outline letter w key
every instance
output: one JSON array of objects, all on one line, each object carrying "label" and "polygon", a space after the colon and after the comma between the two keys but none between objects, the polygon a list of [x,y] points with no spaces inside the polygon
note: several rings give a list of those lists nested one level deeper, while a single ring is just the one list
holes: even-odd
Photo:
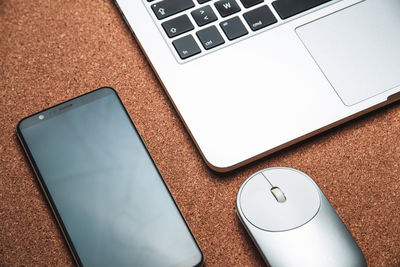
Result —
[{"label": "letter w key", "polygon": [[231,7],[231,3],[229,2],[227,2],[223,4],[224,8],[226,9],[230,9]]},{"label": "letter w key", "polygon": [[237,3],[236,4],[235,0],[220,0],[215,3],[215,6],[218,11],[222,17],[225,17],[237,12],[238,12],[241,10]]}]

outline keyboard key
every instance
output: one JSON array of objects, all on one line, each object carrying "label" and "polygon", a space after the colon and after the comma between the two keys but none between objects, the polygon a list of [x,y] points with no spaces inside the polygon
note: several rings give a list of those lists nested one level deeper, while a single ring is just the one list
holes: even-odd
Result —
[{"label": "keyboard key", "polygon": [[200,48],[199,47],[194,39],[192,35],[187,35],[172,42],[181,59],[185,59],[195,55],[201,52]]},{"label": "keyboard key", "polygon": [[199,5],[200,4],[210,1],[211,0],[198,0]]},{"label": "keyboard key", "polygon": [[236,4],[235,0],[220,0],[215,3],[215,6],[222,17],[225,17],[240,11],[241,10],[237,3]]},{"label": "keyboard key", "polygon": [[192,15],[198,26],[202,26],[214,21],[218,19],[217,18],[210,6],[207,6],[200,8],[191,12]]},{"label": "keyboard key", "polygon": [[234,17],[230,19],[220,23],[220,25],[226,35],[229,40],[233,40],[242,36],[248,34],[248,32],[243,24],[239,18],[240,17]]},{"label": "keyboard key", "polygon": [[330,0],[278,0],[271,3],[281,18],[284,19],[288,18],[310,9],[327,2],[332,1]]},{"label": "keyboard key", "polygon": [[187,15],[183,15],[168,21],[162,23],[162,26],[170,38],[177,36],[183,33],[191,30],[194,29],[193,25],[190,21]]},{"label": "keyboard key", "polygon": [[170,16],[180,12],[189,8],[194,7],[194,4],[192,0],[166,0],[162,1],[152,5],[151,7],[153,11],[159,20]]},{"label": "keyboard key", "polygon": [[265,0],[241,0],[242,4],[246,7],[244,8],[248,8],[255,5],[260,3],[264,1]]},{"label": "keyboard key", "polygon": [[276,19],[268,7],[269,6],[262,6],[253,10],[243,14],[244,17],[250,27],[253,31],[256,31],[272,24],[276,23],[277,21]]},{"label": "keyboard key", "polygon": [[212,26],[201,30],[196,33],[202,44],[205,49],[207,50],[222,44],[226,42],[224,40],[222,37],[215,26]]}]

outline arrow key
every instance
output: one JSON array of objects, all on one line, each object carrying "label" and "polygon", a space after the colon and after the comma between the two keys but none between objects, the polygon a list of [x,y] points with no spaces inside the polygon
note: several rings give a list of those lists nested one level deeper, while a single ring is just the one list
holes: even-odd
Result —
[{"label": "arrow key", "polygon": [[207,5],[201,8],[195,10],[191,12],[191,14],[198,25],[198,26],[202,26],[214,21],[218,19],[217,18],[211,7]]}]

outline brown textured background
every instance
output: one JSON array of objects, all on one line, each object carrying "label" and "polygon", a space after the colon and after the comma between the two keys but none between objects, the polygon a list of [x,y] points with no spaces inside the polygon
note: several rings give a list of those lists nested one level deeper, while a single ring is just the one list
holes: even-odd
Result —
[{"label": "brown textured background", "polygon": [[102,86],[111,86],[118,91],[188,222],[204,253],[206,266],[258,266],[263,264],[259,255],[236,215],[235,210],[236,194],[242,182],[255,171],[272,166],[288,166],[304,171],[314,178],[330,201],[360,246],[370,266],[400,266],[400,104],[393,104],[228,174],[222,175],[210,171],[203,161],[162,89],[144,56],[123,21],[112,1],[17,1],[0,0],[0,199],[0,266],[61,266],[72,265],[72,259],[16,138],[15,127],[20,119],[35,112]]}]

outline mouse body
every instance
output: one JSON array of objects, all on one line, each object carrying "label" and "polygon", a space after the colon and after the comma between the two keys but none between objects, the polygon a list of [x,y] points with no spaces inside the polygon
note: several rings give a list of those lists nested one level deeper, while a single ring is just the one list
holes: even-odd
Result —
[{"label": "mouse body", "polygon": [[270,266],[316,266],[333,267],[348,266],[352,267],[361,266],[368,266],[359,247],[317,184],[306,174],[294,169],[283,167],[276,167],[262,170],[249,177],[243,184],[239,190],[236,203],[238,216],[253,240],[266,263]]}]

